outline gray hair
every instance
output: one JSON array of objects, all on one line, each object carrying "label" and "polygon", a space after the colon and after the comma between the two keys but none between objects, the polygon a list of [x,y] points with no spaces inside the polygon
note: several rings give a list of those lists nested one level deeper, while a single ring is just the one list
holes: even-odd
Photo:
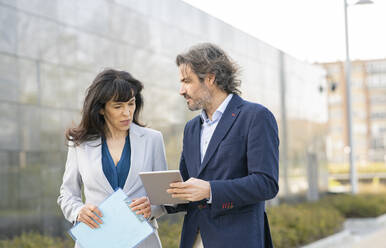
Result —
[{"label": "gray hair", "polygon": [[239,66],[229,58],[229,57],[222,49],[215,45],[210,43],[201,43],[190,48],[188,52],[177,55],[176,60],[177,67],[183,64],[189,65],[192,70],[198,77],[201,83],[203,82],[208,73],[215,75],[215,82],[218,86],[220,88],[229,94],[229,93],[238,94],[242,92],[237,88],[241,85],[241,81],[237,77],[239,73]]}]

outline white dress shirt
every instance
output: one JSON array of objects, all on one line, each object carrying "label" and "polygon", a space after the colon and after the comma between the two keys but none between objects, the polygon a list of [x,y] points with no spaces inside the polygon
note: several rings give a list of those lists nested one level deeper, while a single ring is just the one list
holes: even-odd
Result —
[{"label": "white dress shirt", "polygon": [[226,98],[216,110],[212,116],[212,121],[208,118],[206,113],[204,109],[203,111],[202,109],[201,114],[202,123],[201,130],[200,150],[201,154],[201,164],[203,160],[212,136],[223,114],[233,95],[234,94],[229,94]]},{"label": "white dress shirt", "polygon": [[[216,110],[213,114],[212,116],[212,120],[209,119],[204,109],[203,111],[202,109],[201,114],[202,123],[201,130],[200,148],[201,158],[201,163],[202,163],[207,149],[213,134],[221,118],[233,95],[234,94],[229,94],[226,98]],[[212,203],[212,195],[210,192],[210,197],[208,201],[208,203]]]}]

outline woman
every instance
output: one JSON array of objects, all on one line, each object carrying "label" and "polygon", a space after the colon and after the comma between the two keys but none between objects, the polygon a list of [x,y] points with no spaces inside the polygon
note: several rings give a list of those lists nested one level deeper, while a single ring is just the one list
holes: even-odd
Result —
[{"label": "woman", "polygon": [[[162,206],[151,206],[138,174],[143,171],[167,170],[162,133],[146,128],[139,121],[139,114],[143,106],[141,91],[143,87],[142,83],[135,79],[128,72],[109,69],[99,73],[88,90],[83,107],[81,122],[78,127],[68,129],[66,135],[69,145],[67,160],[58,202],[66,219],[73,223],[82,222],[92,228],[97,228],[103,221],[103,215],[97,207],[101,202],[119,187],[126,193],[132,202],[130,206],[132,210],[148,219],[154,228],[158,227],[155,219],[165,212]],[[162,247],[157,231],[140,244],[140,247]],[[84,189],[85,203],[82,202],[82,184]]]}]

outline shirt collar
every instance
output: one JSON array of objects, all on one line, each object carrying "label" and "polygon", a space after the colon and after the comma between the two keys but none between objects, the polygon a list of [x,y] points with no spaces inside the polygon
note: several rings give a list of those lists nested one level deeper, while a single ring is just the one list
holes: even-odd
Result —
[{"label": "shirt collar", "polygon": [[[212,122],[219,120],[227,107],[229,103],[232,98],[233,94],[229,94],[221,104],[216,110],[213,115],[212,118]],[[210,120],[207,115],[205,111],[206,110],[202,110],[200,115],[202,120],[204,123],[209,122],[210,122]]]}]

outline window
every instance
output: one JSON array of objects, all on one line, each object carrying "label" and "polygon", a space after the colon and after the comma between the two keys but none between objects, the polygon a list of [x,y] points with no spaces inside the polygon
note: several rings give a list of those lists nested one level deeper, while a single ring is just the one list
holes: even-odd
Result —
[{"label": "window", "polygon": [[368,73],[381,72],[386,72],[386,61],[376,61],[378,62],[373,62],[367,63],[367,71]]},{"label": "window", "polygon": [[374,112],[372,113],[371,114],[371,119],[386,119],[386,112]]},{"label": "window", "polygon": [[373,95],[375,96],[371,96],[370,99],[371,104],[380,103],[386,103],[386,95]]},{"label": "window", "polygon": [[386,73],[378,73],[376,74],[372,74],[368,76],[368,87],[371,88],[381,88],[385,87],[386,89]]},{"label": "window", "polygon": [[372,149],[378,150],[379,149],[384,149],[385,147],[384,141],[386,138],[386,137],[375,137],[371,139],[371,144],[370,144]]}]

